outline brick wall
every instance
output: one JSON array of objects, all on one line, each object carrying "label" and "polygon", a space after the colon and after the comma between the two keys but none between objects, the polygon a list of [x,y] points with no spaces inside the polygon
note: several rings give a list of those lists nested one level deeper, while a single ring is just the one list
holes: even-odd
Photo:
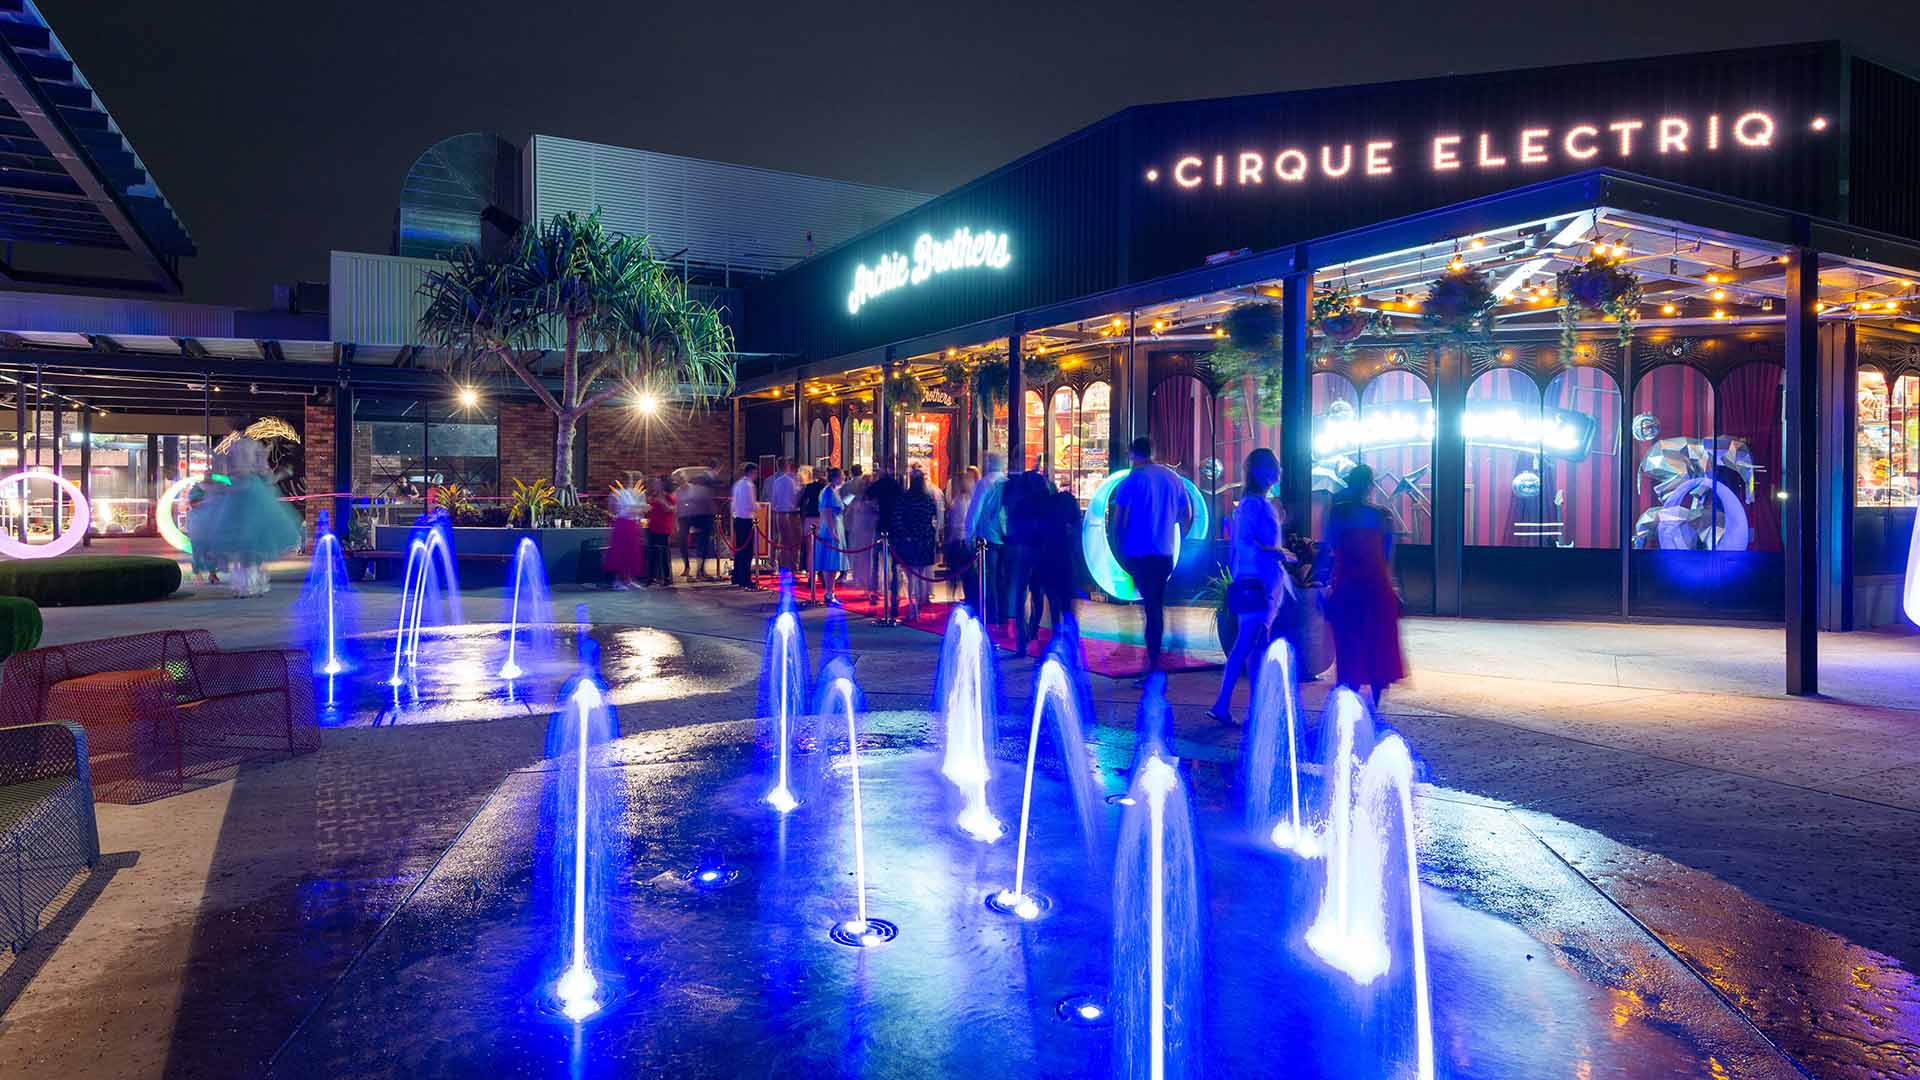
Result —
[{"label": "brick wall", "polygon": [[587,474],[582,492],[604,492],[614,480],[626,481],[629,472],[651,474],[692,465],[703,465],[716,458],[724,471],[728,466],[731,431],[731,406],[725,401],[706,409],[666,406],[646,423],[630,407],[610,406],[597,409],[586,421],[589,442]]},{"label": "brick wall", "polygon": [[[309,494],[320,494],[341,490],[336,484],[334,455],[336,443],[334,405],[330,395],[323,395],[319,398],[309,398],[304,406],[302,424],[305,485]],[[331,511],[331,500],[307,499],[301,505],[309,535],[316,524],[318,514],[323,510]]]},{"label": "brick wall", "polygon": [[554,441],[556,428],[554,414],[539,402],[504,402],[500,407],[499,433],[500,489],[503,495],[512,491],[512,480],[530,483],[538,479],[554,480]]}]

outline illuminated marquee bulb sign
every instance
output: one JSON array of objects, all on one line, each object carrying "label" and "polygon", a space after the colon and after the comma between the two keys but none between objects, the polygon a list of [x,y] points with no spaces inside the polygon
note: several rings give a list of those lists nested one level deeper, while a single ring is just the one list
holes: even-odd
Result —
[{"label": "illuminated marquee bulb sign", "polygon": [[[1350,139],[1296,143],[1283,139],[1222,150],[1180,152],[1163,164],[1151,164],[1143,175],[1151,186],[1168,182],[1176,190],[1233,188],[1248,189],[1379,180],[1405,174],[1444,176],[1471,173],[1494,175],[1530,171],[1538,173],[1710,155],[1749,155],[1773,151],[1787,138],[1788,122],[1767,109],[1751,108],[1743,111],[1630,115],[1576,120],[1559,126],[1526,126],[1503,130],[1436,129],[1407,138],[1357,130]],[[1817,136],[1831,127],[1825,118],[1816,116],[1795,127]]]},{"label": "illuminated marquee bulb sign", "polygon": [[911,260],[903,253],[893,252],[882,256],[874,266],[857,264],[847,302],[849,314],[857,314],[870,301],[904,287],[923,285],[937,275],[965,269],[1003,269],[1011,263],[1009,235],[1004,232],[984,231],[976,233],[961,227],[945,238],[923,233],[915,242]]}]

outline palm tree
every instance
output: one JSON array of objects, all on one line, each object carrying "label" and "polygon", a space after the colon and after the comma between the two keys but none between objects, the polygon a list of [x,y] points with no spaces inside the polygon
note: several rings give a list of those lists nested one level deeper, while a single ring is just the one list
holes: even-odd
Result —
[{"label": "palm tree", "polygon": [[[670,385],[684,387],[698,403],[727,394],[734,386],[734,341],[721,310],[689,297],[684,281],[651,255],[646,238],[607,233],[596,212],[585,216],[570,212],[522,228],[503,257],[490,258],[468,248],[444,256],[444,267],[429,272],[419,292],[428,302],[418,326],[426,342],[450,352],[457,368],[512,371],[556,417],[554,484],[564,502],[574,501],[573,448],[578,418],[617,395]],[[556,348],[562,357],[558,394],[539,377],[541,359]]]}]

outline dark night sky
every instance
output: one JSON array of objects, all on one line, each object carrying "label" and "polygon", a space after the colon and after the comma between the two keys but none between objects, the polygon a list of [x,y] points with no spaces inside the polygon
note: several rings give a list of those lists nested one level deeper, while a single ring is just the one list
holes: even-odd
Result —
[{"label": "dark night sky", "polygon": [[42,10],[157,178],[202,251],[183,268],[191,299],[263,307],[272,282],[324,278],[329,248],[385,252],[400,182],[415,156],[444,135],[490,129],[517,143],[539,132],[939,193],[1129,104],[1843,36],[1881,60],[1920,71],[1920,3],[1747,0],[1743,3],[1507,3],[1110,3],[1085,9],[984,1],[947,11],[905,3],[814,5],[634,0],[595,5],[498,0],[296,3],[254,0],[38,0]]}]

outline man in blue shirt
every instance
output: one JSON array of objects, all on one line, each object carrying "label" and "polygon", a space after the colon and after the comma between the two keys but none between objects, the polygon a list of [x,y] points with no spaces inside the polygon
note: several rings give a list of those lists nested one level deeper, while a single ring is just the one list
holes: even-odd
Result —
[{"label": "man in blue shirt", "polygon": [[1152,440],[1142,435],[1130,444],[1130,470],[1111,496],[1120,563],[1133,580],[1145,606],[1145,644],[1148,666],[1141,679],[1158,669],[1163,645],[1165,593],[1179,550],[1180,537],[1191,524],[1195,513],[1182,478],[1172,469],[1153,460]]}]

